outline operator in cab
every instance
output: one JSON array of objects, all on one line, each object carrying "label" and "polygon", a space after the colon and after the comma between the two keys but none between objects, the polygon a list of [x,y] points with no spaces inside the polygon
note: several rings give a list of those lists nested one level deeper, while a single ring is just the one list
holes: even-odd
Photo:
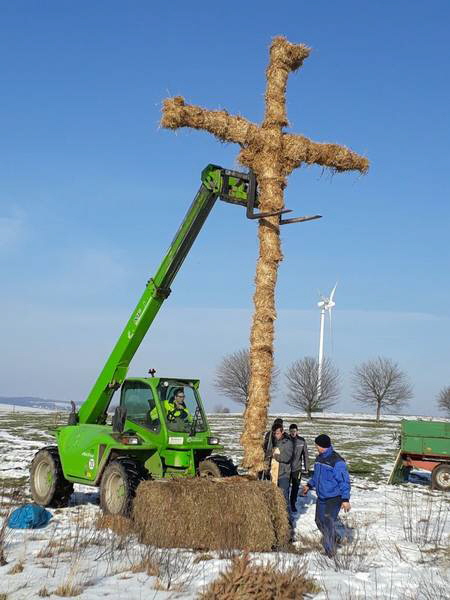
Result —
[{"label": "operator in cab", "polygon": [[185,395],[184,390],[181,386],[180,388],[176,388],[174,393],[171,399],[164,401],[164,405],[166,412],[168,422],[182,421],[189,424],[192,422],[192,416],[188,410],[185,404]]}]

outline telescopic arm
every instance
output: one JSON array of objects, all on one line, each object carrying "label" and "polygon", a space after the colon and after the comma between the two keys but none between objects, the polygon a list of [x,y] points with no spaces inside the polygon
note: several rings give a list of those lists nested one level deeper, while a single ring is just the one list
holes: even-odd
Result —
[{"label": "telescopic arm", "polygon": [[124,381],[131,361],[164,301],[170,293],[170,287],[176,275],[216,201],[219,196],[226,201],[247,206],[248,175],[228,171],[209,164],[202,173],[202,184],[155,276],[150,279],[139,301],[98,378],[84,403],[80,407],[78,414],[78,423],[97,423],[102,421],[114,393]]}]

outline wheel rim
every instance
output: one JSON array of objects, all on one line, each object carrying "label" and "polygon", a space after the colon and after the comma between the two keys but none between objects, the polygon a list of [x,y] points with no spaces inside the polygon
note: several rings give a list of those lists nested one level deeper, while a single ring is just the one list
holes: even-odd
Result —
[{"label": "wheel rim", "polygon": [[205,466],[205,464],[201,464],[201,468],[199,469],[199,473],[201,477],[211,477],[216,478],[221,476],[220,473],[220,469],[215,465],[211,465],[207,463]]},{"label": "wheel rim", "polygon": [[52,467],[50,463],[46,461],[41,461],[37,466],[35,471],[34,480],[34,486],[36,491],[39,496],[43,497],[47,495],[50,490],[53,483],[53,471]]},{"label": "wheel rim", "polygon": [[450,489],[450,470],[444,469],[443,469],[436,473],[436,481],[440,487],[446,489]]},{"label": "wheel rim", "polygon": [[123,508],[125,497],[125,484],[120,474],[116,473],[112,473],[107,480],[105,494],[106,505],[109,511],[113,514],[120,513]]},{"label": "wheel rim", "polygon": [[217,477],[217,474],[211,470],[207,469],[209,470],[202,470],[200,474],[203,477]]}]

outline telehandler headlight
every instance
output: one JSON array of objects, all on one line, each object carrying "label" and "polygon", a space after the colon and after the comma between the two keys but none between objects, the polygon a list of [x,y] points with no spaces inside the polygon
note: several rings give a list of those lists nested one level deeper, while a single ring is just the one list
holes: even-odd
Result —
[{"label": "telehandler headlight", "polygon": [[207,441],[208,441],[208,444],[213,445],[218,445],[219,443],[219,439],[216,437],[209,437]]},{"label": "telehandler headlight", "polygon": [[122,443],[126,445],[138,445],[140,442],[139,438],[135,436],[122,436],[120,439],[121,443]]}]

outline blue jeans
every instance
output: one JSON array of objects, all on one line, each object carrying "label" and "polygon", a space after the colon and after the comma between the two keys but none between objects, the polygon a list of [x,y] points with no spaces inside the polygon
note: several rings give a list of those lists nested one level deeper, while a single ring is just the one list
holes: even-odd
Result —
[{"label": "blue jeans", "polygon": [[336,542],[335,538],[336,534],[335,529],[336,520],[341,507],[342,500],[341,496],[324,499],[317,498],[316,507],[315,521],[318,528],[321,532],[323,536],[323,544],[325,551],[328,556],[334,556],[336,549]]}]

